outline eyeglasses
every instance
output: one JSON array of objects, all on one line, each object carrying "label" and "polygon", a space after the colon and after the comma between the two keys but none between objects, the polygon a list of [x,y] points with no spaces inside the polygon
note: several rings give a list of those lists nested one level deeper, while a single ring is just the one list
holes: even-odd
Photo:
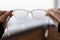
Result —
[{"label": "eyeglasses", "polygon": [[48,16],[45,16],[46,10],[42,9],[37,9],[30,11],[23,9],[15,9],[17,10],[13,10],[14,17],[18,19],[23,19],[27,17],[29,12],[30,13],[31,13],[33,18],[36,19],[46,18]]},{"label": "eyeglasses", "polygon": [[[50,21],[49,17],[45,16],[46,12],[46,10],[42,9],[37,9],[30,11],[23,9],[15,9],[17,10],[13,10],[13,14],[16,19],[23,19],[27,17],[29,12],[30,13],[31,13],[33,18],[35,19],[39,19],[43,21],[43,22],[47,22],[45,23],[42,24],[46,24],[47,23],[47,28],[48,28]],[[9,28],[7,28],[8,32],[9,32]],[[10,35],[9,33],[7,34]],[[41,21],[40,23],[42,23]],[[7,27],[8,27],[8,26],[7,25]]]}]

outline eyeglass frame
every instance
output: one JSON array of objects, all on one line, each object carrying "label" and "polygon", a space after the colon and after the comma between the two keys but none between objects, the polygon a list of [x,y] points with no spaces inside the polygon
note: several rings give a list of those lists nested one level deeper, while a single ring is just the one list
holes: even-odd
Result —
[{"label": "eyeglass frame", "polygon": [[[29,11],[25,9],[14,9],[13,12],[17,10],[23,10],[27,12],[27,16],[24,18],[16,18],[18,19],[23,19],[27,18],[29,12],[30,13],[31,13],[33,18],[35,19],[39,19],[34,17],[32,12],[36,10],[42,10],[46,12],[46,10],[44,9],[36,9]],[[14,14],[15,19],[16,17]]]}]

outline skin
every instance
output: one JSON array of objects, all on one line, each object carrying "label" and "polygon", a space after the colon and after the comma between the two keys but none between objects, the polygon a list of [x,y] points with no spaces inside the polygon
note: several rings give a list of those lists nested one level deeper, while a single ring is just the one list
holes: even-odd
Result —
[{"label": "skin", "polygon": [[8,16],[10,20],[10,18],[11,18],[13,14],[11,13],[14,11],[10,10],[12,11],[0,11],[0,22],[2,22],[4,30],[6,28]]},{"label": "skin", "polygon": [[46,15],[47,16],[48,16],[52,19],[56,26],[58,26],[58,24],[60,21],[60,9],[59,9],[53,8],[55,9],[48,9]]},{"label": "skin", "polygon": [[60,21],[60,9],[59,9],[53,8],[55,9],[48,9],[46,13],[46,16],[49,16],[55,24],[55,27],[51,27],[53,28],[49,27],[48,30],[48,35],[47,40],[60,40],[60,38],[59,34],[57,30],[58,30],[58,24]]}]

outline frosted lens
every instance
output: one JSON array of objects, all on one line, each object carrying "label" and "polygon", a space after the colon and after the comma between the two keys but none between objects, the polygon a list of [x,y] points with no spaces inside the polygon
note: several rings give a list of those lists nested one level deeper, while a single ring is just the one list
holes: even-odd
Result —
[{"label": "frosted lens", "polygon": [[47,13],[43,10],[36,10],[32,11],[32,13],[33,17],[38,19],[47,18],[45,15]]},{"label": "frosted lens", "polygon": [[16,10],[13,12],[15,17],[21,19],[21,18],[25,18],[27,15],[27,11],[25,10]]}]

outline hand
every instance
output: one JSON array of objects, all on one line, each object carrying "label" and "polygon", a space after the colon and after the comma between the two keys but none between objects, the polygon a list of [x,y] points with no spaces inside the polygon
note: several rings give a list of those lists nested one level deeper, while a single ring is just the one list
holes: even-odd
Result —
[{"label": "hand", "polygon": [[0,22],[2,22],[4,30],[6,28],[8,16],[10,19],[12,16],[12,12],[14,11],[10,10],[12,11],[0,11]]},{"label": "hand", "polygon": [[46,15],[50,17],[52,19],[56,26],[58,26],[58,24],[60,21],[60,9],[53,8],[55,9],[48,9]]}]

